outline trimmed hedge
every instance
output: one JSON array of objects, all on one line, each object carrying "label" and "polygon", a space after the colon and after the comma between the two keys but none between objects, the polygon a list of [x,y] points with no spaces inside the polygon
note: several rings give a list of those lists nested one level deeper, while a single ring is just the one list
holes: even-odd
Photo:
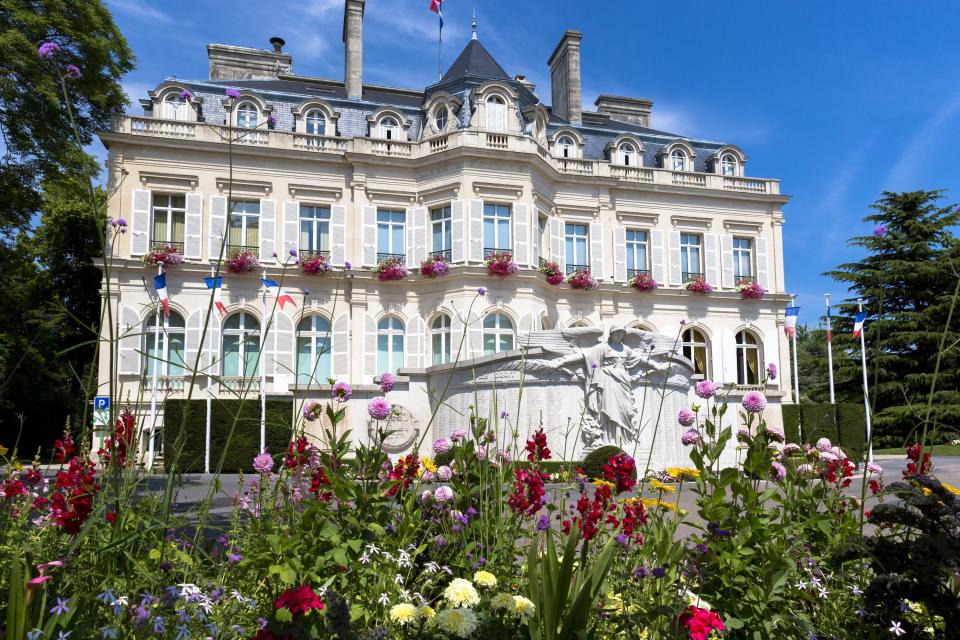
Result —
[{"label": "trimmed hedge", "polygon": [[[253,457],[259,453],[260,403],[258,399],[213,400],[211,407],[211,471],[216,471],[221,455],[226,451],[221,471],[226,473],[251,472]],[[185,426],[184,442],[177,470],[186,473],[203,473],[206,414],[206,400],[169,400],[164,403],[164,468],[170,472],[175,450],[175,442]],[[266,404],[266,446],[275,457],[286,450],[292,434],[293,399],[267,399]],[[188,418],[184,424],[184,413]]]},{"label": "trimmed hedge", "polygon": [[787,442],[815,444],[818,439],[827,437],[833,444],[842,447],[852,460],[859,463],[866,448],[865,419],[862,405],[854,403],[828,404],[813,404],[808,403],[799,405],[791,404],[782,406],[784,426]]},{"label": "trimmed hedge", "polygon": [[838,433],[838,444],[855,462],[859,463],[866,448],[866,430],[864,410],[862,405],[850,403],[836,404],[836,417]]},{"label": "trimmed hedge", "polygon": [[821,438],[827,438],[835,445],[838,441],[835,405],[827,404],[801,404],[801,413],[803,436],[804,441],[811,444],[815,443]]},{"label": "trimmed hedge", "polygon": [[782,405],[782,412],[785,435],[786,442],[800,443],[802,441],[800,425],[801,413],[801,405],[791,404]]},{"label": "trimmed hedge", "polygon": [[618,447],[613,445],[607,445],[598,448],[589,453],[585,458],[582,465],[582,472],[587,478],[596,479],[603,479],[603,467],[611,457],[617,454],[624,453],[624,451]]}]

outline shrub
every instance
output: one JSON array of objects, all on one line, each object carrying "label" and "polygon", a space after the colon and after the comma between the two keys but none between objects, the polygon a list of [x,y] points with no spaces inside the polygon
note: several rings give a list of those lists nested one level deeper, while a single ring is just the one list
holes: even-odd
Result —
[{"label": "shrub", "polygon": [[801,409],[801,417],[803,441],[807,443],[815,443],[821,438],[827,438],[833,443],[837,443],[837,430],[835,408],[832,404],[802,404]]},{"label": "shrub", "polygon": [[861,459],[866,445],[865,420],[864,409],[862,405],[853,403],[836,404],[836,419],[838,435],[837,443],[848,455],[851,459],[858,463]]},{"label": "shrub", "polygon": [[[258,453],[259,443],[260,404],[256,397],[242,401],[235,399],[213,401],[211,407],[211,471],[215,471],[225,447],[232,428],[233,432],[223,463],[222,471],[227,473],[250,472],[253,457]],[[183,449],[178,462],[178,471],[190,473],[203,473],[206,412],[206,400],[171,400],[164,403],[164,469],[169,472],[175,457],[176,441],[183,427],[184,431]],[[275,456],[285,451],[291,438],[293,410],[292,400],[277,400],[266,401],[266,442],[268,450]],[[185,423],[183,417],[189,406]]]},{"label": "shrub", "polygon": [[800,426],[801,410],[801,405],[793,404],[782,405],[782,412],[785,435],[786,442],[798,443],[802,442]]},{"label": "shrub", "polygon": [[593,479],[599,479],[603,478],[603,467],[610,457],[625,452],[621,449],[613,445],[606,445],[592,451],[585,458],[581,467],[583,474],[587,477]]}]

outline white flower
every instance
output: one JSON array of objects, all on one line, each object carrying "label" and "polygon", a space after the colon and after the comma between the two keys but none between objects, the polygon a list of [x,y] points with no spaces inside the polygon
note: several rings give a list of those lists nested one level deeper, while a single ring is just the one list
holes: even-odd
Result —
[{"label": "white flower", "polygon": [[901,626],[901,623],[897,621],[892,621],[892,625],[889,630],[893,634],[898,637],[907,633]]},{"label": "white flower", "polygon": [[404,578],[398,573],[396,574],[395,575],[394,580],[395,584],[402,585],[404,582]]},{"label": "white flower", "polygon": [[122,596],[115,599],[112,605],[118,607],[123,607],[128,605],[128,596]]},{"label": "white flower", "polygon": [[233,597],[237,602],[241,603],[245,602],[245,599],[239,591],[235,589],[231,589],[231,597]]},{"label": "white flower", "polygon": [[378,598],[378,603],[382,605],[388,605],[390,601],[388,595],[385,593],[381,593],[379,599]]},{"label": "white flower", "polygon": [[409,590],[404,589],[400,589],[400,599],[406,601],[410,600],[411,598]]},{"label": "white flower", "polygon": [[366,551],[364,551],[360,557],[359,560],[360,564],[364,565],[369,563],[370,562],[370,558]]},{"label": "white flower", "polygon": [[382,550],[381,554],[386,561],[393,561],[394,559],[392,555],[388,552]]},{"label": "white flower", "polygon": [[821,587],[819,593],[819,597],[820,595],[821,599],[826,599],[828,596],[828,590],[825,588]]},{"label": "white flower", "polygon": [[437,572],[440,568],[437,562],[432,561],[425,564],[426,571],[429,573],[433,573]]},{"label": "white flower", "polygon": [[864,592],[857,586],[855,584],[851,589],[851,593],[855,596],[862,596]]},{"label": "white flower", "polygon": [[374,555],[376,555],[380,553],[380,549],[378,548],[373,544],[368,544],[366,548],[366,551]]},{"label": "white flower", "polygon": [[454,578],[446,588],[443,593],[445,599],[454,607],[469,607],[476,606],[480,601],[479,595],[471,582],[462,578]]},{"label": "white flower", "polygon": [[451,575],[454,573],[453,572],[449,566],[443,566],[442,569],[445,572],[449,575]]},{"label": "white flower", "polygon": [[800,590],[805,590],[807,586],[806,582],[801,580],[797,583],[796,587]]}]

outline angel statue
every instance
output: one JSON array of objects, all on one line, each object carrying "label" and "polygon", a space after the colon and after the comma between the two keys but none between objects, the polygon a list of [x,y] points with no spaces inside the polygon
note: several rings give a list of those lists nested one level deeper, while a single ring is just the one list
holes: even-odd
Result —
[{"label": "angel statue", "polygon": [[661,372],[670,368],[670,362],[657,362],[652,359],[655,345],[654,335],[637,329],[611,328],[606,340],[602,340],[603,329],[589,327],[530,333],[525,346],[541,346],[545,351],[566,354],[543,363],[548,367],[583,379],[586,409],[582,437],[587,449],[603,443],[621,443],[634,441],[637,436],[636,411],[633,390],[650,371]]}]

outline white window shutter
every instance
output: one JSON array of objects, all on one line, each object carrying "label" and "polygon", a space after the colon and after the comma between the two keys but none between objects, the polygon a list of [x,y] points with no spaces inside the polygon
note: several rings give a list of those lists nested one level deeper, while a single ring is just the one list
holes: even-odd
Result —
[{"label": "white window shutter", "polygon": [[717,286],[719,277],[717,247],[717,234],[711,233],[704,234],[704,252],[705,274],[708,283],[715,287]]},{"label": "white window shutter", "polygon": [[614,280],[618,282],[624,282],[628,280],[627,273],[626,234],[626,227],[619,225],[614,227],[613,235],[614,245]]},{"label": "white window shutter", "polygon": [[427,259],[428,217],[428,213],[426,207],[418,207],[413,210],[413,216],[412,220],[408,220],[408,224],[411,224],[413,229],[413,256],[414,260],[410,267],[417,268],[421,263]]},{"label": "white window shutter", "polygon": [[604,229],[602,223],[590,223],[589,228],[590,256],[589,255],[591,275],[597,279],[605,279],[604,250]]},{"label": "white window shutter", "polygon": [[293,320],[283,311],[277,309],[274,315],[274,348],[268,371],[278,376],[288,376],[293,377],[295,364],[293,360],[294,348],[294,327]]},{"label": "white window shutter", "polygon": [[145,254],[149,249],[151,226],[151,213],[152,195],[150,190],[142,190],[138,189],[133,191],[132,206],[130,225],[130,255],[135,256]]},{"label": "white window shutter", "polygon": [[654,280],[660,284],[665,283],[666,277],[666,269],[664,257],[664,231],[655,229],[650,231],[650,247],[652,276]]},{"label": "white window shutter", "polygon": [[260,262],[273,261],[276,250],[276,201],[269,199],[260,199],[260,226],[259,230],[260,244]]},{"label": "white window shutter", "polygon": [[[377,375],[377,323],[373,316],[365,313],[364,359],[364,376],[372,377]],[[369,380],[364,380],[364,382],[369,382]]]},{"label": "white window shutter", "polygon": [[414,236],[415,232],[414,215],[415,208],[406,208],[404,221],[405,243],[405,257],[407,268],[410,270],[416,269],[419,265],[417,258],[417,252],[415,248],[415,240]]},{"label": "white window shutter", "polygon": [[453,314],[451,320],[450,345],[450,358],[451,362],[457,362],[469,358],[469,342],[468,338],[464,333],[464,323],[458,314]]},{"label": "white window shutter", "polygon": [[539,265],[539,260],[543,255],[541,244],[542,240],[539,219],[540,215],[539,210],[535,207],[531,207],[530,224],[530,230],[532,238],[531,247],[531,254],[530,263],[532,267],[537,268]]},{"label": "white window shutter", "polygon": [[733,252],[733,236],[730,234],[723,234],[721,237],[721,254],[722,276],[722,286],[726,288],[731,288],[735,286],[734,277]]},{"label": "white window shutter", "polygon": [[221,256],[221,250],[226,241],[227,215],[227,198],[224,196],[211,196],[209,228],[209,253],[211,261],[217,261]]},{"label": "white window shutter", "polygon": [[680,242],[680,233],[677,231],[669,231],[669,262],[670,284],[674,285],[678,285],[682,284],[682,276]]},{"label": "white window shutter", "polygon": [[[201,339],[206,311],[196,310],[188,316],[186,321],[185,350],[184,356],[188,370],[192,370],[197,360],[198,355],[201,355]],[[201,363],[198,373],[202,372],[203,366]]]},{"label": "white window shutter", "polygon": [[332,324],[332,343],[331,347],[332,371],[333,377],[337,379],[347,379],[349,376],[349,314],[345,312],[339,315]]},{"label": "white window shutter", "polygon": [[454,263],[463,262],[465,259],[465,231],[467,227],[465,220],[465,214],[466,208],[463,200],[452,200],[451,205],[451,258]]},{"label": "white window shutter", "polygon": [[125,305],[120,308],[119,329],[119,359],[118,370],[120,374],[141,374],[141,354],[143,342],[143,332],[139,316],[135,308]]},{"label": "white window shutter", "polygon": [[202,256],[202,211],[203,195],[196,193],[187,193],[185,200],[185,218],[184,257],[190,259],[200,259]]},{"label": "white window shutter", "polygon": [[566,264],[564,246],[564,222],[558,218],[552,218],[549,220],[550,238],[550,254],[549,259],[557,263],[562,272],[565,272]]},{"label": "white window shutter", "polygon": [[761,287],[768,290],[770,289],[769,276],[767,239],[762,237],[757,237],[756,242],[757,280]]},{"label": "white window shutter", "polygon": [[469,239],[469,260],[476,262],[480,262],[484,260],[483,214],[484,202],[481,200],[470,200]]},{"label": "white window shutter", "polygon": [[366,266],[376,266],[377,240],[376,207],[370,206],[364,206],[362,215],[363,221],[363,232],[362,236],[363,244],[363,264]]},{"label": "white window shutter", "polygon": [[526,267],[534,261],[531,257],[529,237],[530,233],[530,217],[528,211],[528,205],[524,204],[513,204],[512,217],[514,236],[514,260],[520,267]]},{"label": "white window shutter", "polygon": [[283,222],[282,247],[285,254],[291,249],[300,250],[299,243],[299,202],[295,201],[285,201],[283,211]]},{"label": "white window shutter", "polygon": [[346,205],[332,205],[331,210],[330,237],[330,255],[331,263],[339,266],[344,264],[347,260],[346,253]]},{"label": "white window shutter", "polygon": [[468,358],[477,358],[484,355],[483,344],[483,316],[480,316],[478,319],[474,320],[469,329],[468,341],[470,346]]},{"label": "white window shutter", "polygon": [[407,367],[419,369],[424,367],[424,343],[425,323],[421,317],[418,315],[413,317],[406,323],[408,342],[406,354]]}]

